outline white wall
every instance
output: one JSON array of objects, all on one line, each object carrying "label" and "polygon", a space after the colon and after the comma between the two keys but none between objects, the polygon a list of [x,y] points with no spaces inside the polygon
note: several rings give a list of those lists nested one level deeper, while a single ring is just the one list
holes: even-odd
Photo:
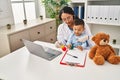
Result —
[{"label": "white wall", "polygon": [[10,0],[0,0],[0,27],[5,26],[7,24],[13,24],[14,23],[13,14],[12,16],[12,11],[11,7]]},{"label": "white wall", "polygon": [[45,8],[42,2],[42,0],[39,0],[39,9],[40,13],[39,11],[40,15],[42,15],[45,19],[46,15]]}]

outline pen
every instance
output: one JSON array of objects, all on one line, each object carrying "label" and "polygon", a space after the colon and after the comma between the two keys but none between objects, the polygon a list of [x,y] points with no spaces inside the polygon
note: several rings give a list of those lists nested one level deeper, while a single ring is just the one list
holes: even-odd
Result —
[{"label": "pen", "polygon": [[68,65],[73,66],[77,66],[79,63],[67,62],[65,63]]},{"label": "pen", "polygon": [[68,53],[66,54],[75,58],[79,58],[76,56],[72,55]]}]

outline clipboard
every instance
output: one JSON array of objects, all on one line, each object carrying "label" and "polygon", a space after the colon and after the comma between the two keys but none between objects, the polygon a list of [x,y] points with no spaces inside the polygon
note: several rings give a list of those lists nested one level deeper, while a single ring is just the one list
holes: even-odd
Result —
[{"label": "clipboard", "polygon": [[65,53],[62,58],[60,62],[60,64],[65,65],[73,66],[80,67],[85,67],[86,60],[87,54],[88,51],[86,50],[81,51],[76,48],[77,49],[74,48],[73,50],[69,50],[65,51]]}]

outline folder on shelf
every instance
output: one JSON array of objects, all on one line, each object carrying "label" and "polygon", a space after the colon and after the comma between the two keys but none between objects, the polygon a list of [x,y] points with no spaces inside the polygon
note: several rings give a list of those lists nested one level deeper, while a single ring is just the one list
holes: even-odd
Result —
[{"label": "folder on shelf", "polygon": [[98,24],[99,20],[99,6],[98,5],[94,5],[93,7],[92,5],[92,16],[93,14],[92,22],[95,22],[93,23],[97,22]]},{"label": "folder on shelf", "polygon": [[108,23],[113,23],[114,14],[113,10],[114,12],[114,7],[113,6],[109,6],[109,10],[108,19]]},{"label": "folder on shelf", "polygon": [[87,50],[79,51],[81,50],[75,49],[74,50],[70,50],[66,51],[60,62],[60,64],[67,65],[80,67],[84,67],[85,65],[87,53]]},{"label": "folder on shelf", "polygon": [[88,8],[87,13],[87,21],[90,22],[91,20],[91,6],[86,7]]},{"label": "folder on shelf", "polygon": [[109,6],[106,6],[102,5],[100,6],[99,7],[100,12],[99,15],[100,13],[99,18],[99,22],[102,23],[108,23],[108,18],[109,10]]},{"label": "folder on shelf", "polygon": [[[117,17],[119,17],[118,20],[118,24],[120,24],[120,16]],[[118,6],[119,12],[120,14],[120,6]]]},{"label": "folder on shelf", "polygon": [[114,6],[114,18],[113,23],[116,24],[120,24],[119,22],[120,14],[120,6]]},{"label": "folder on shelf", "polygon": [[74,6],[74,12],[75,16],[78,16],[79,11],[79,7],[78,6]]},{"label": "folder on shelf", "polygon": [[84,19],[84,6],[79,6],[79,15],[78,15],[80,19]]},{"label": "folder on shelf", "polygon": [[118,24],[119,22],[119,17],[120,11],[120,7],[116,5],[117,6],[110,5],[109,8],[109,14],[108,19],[109,19],[108,23],[114,24]]}]

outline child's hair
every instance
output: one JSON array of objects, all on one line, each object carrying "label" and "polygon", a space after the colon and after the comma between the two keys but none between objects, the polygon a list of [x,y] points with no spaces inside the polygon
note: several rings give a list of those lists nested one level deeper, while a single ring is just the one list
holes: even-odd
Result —
[{"label": "child's hair", "polygon": [[74,21],[74,25],[83,25],[84,28],[84,21],[81,19],[75,19]]}]

